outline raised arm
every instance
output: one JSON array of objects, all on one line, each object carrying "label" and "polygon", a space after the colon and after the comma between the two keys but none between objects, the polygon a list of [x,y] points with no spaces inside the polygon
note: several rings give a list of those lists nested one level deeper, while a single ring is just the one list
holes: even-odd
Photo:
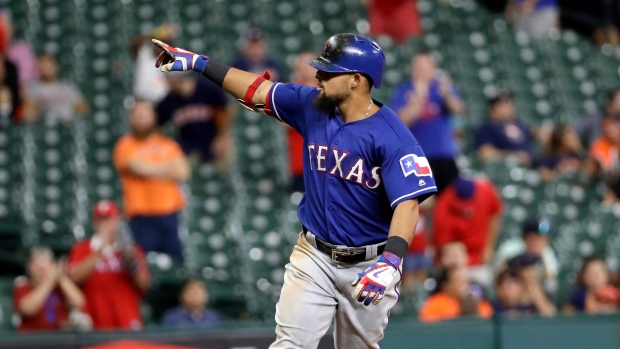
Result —
[{"label": "raised arm", "polygon": [[156,65],[162,72],[179,71],[187,71],[192,70],[200,73],[221,87],[237,99],[245,100],[248,91],[251,87],[256,89],[251,98],[251,105],[264,104],[266,101],[267,95],[273,83],[256,74],[247,72],[215,62],[209,57],[181,49],[172,47],[158,40],[153,39],[152,42],[163,50],[157,60]]}]

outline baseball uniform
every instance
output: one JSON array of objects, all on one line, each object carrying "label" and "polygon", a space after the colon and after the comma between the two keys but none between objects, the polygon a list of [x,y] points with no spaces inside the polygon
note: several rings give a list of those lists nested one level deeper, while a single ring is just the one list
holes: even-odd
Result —
[{"label": "baseball uniform", "polygon": [[[421,202],[436,191],[433,175],[424,153],[411,133],[392,110],[376,101],[379,111],[367,118],[346,124],[335,110],[329,114],[319,112],[311,103],[318,93],[315,87],[277,83],[271,87],[267,102],[274,117],[296,129],[304,137],[304,180],[307,191],[298,208],[298,215],[304,227],[286,268],[284,284],[276,311],[277,339],[271,348],[314,348],[335,318],[335,341],[338,348],[377,348],[388,320],[389,310],[396,304],[398,297],[397,287],[386,290],[383,301],[375,305],[366,306],[351,297],[351,282],[363,271],[376,263],[378,252],[387,238],[394,208],[404,200],[416,199]],[[357,247],[366,246],[367,260],[356,263],[335,263],[331,256],[316,248],[321,242],[339,246]]]}]

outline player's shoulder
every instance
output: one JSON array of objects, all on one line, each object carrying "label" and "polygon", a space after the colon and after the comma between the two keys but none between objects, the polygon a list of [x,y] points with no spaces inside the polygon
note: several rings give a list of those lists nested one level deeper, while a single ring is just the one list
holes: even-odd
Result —
[{"label": "player's shoulder", "polygon": [[318,94],[317,86],[312,86],[289,82],[275,82],[271,89],[274,93],[278,88],[281,91],[294,91],[301,94]]},{"label": "player's shoulder", "polygon": [[377,131],[382,133],[381,139],[386,142],[396,145],[412,145],[410,144],[418,145],[417,141],[409,129],[392,109],[385,105],[381,105],[381,107],[377,113],[381,122]]},{"label": "player's shoulder", "polygon": [[318,93],[317,88],[314,86],[303,85],[294,83],[288,83],[276,82],[271,88],[270,93],[272,100],[274,103],[277,111],[277,104],[288,103],[295,99],[303,105],[301,106],[311,105],[311,102]]}]

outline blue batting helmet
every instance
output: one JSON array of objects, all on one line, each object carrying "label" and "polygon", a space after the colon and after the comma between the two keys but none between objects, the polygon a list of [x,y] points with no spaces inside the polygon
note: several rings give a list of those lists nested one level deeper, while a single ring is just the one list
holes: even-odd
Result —
[{"label": "blue batting helmet", "polygon": [[356,72],[365,74],[371,79],[371,83],[378,89],[381,85],[385,64],[385,56],[381,48],[372,40],[364,36],[357,34],[346,33],[342,34],[337,34],[328,39],[325,45],[321,56],[315,59],[308,60],[306,63],[317,70],[322,71],[336,73],[351,73]]}]

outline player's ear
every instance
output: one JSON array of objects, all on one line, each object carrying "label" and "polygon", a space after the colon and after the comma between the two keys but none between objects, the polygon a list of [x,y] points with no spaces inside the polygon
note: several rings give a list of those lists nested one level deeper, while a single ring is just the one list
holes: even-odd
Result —
[{"label": "player's ear", "polygon": [[355,88],[359,86],[361,83],[362,75],[358,73],[354,73],[352,76],[351,83],[351,88]]}]

